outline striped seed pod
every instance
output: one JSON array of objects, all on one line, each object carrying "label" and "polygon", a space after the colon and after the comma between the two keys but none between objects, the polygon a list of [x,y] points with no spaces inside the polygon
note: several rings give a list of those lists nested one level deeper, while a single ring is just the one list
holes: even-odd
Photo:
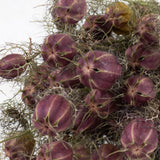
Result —
[{"label": "striped seed pod", "polygon": [[111,144],[102,144],[99,149],[98,149],[94,152],[93,153],[91,159],[92,160],[123,160],[123,155],[118,148],[118,147],[115,146]]},{"label": "striped seed pod", "polygon": [[53,67],[61,67],[65,66],[70,63],[70,62],[76,54],[77,53],[76,49],[76,45],[71,36],[70,36],[66,34],[61,33],[59,34],[53,34],[48,36],[45,40],[41,48],[42,56],[45,62],[49,63],[47,64]]},{"label": "striped seed pod", "polygon": [[128,103],[133,106],[139,106],[143,105],[147,103],[147,101],[154,99],[156,95],[156,92],[154,88],[154,84],[153,84],[152,80],[147,77],[143,76],[135,75],[137,76],[133,76],[127,79],[125,83],[125,88],[124,86],[125,93],[124,100]]},{"label": "striped seed pod", "polygon": [[80,80],[82,84],[86,86],[94,89],[98,89],[103,90],[111,88],[112,86],[119,77],[120,77],[122,68],[117,59],[115,56],[107,52],[94,50],[96,51],[90,51],[83,57],[78,61],[77,72],[78,75],[80,75]]},{"label": "striped seed pod", "polygon": [[26,62],[25,58],[22,55],[18,54],[10,54],[4,57],[0,60],[0,77],[7,79],[12,79],[16,77],[21,75],[26,69],[26,65],[25,67]]},{"label": "striped seed pod", "polygon": [[83,26],[84,30],[88,33],[91,34],[94,39],[99,40],[106,38],[107,35],[108,37],[111,33],[113,24],[111,23],[113,22],[108,20],[106,15],[90,15],[86,20]]},{"label": "striped seed pod", "polygon": [[121,143],[124,148],[126,151],[125,153],[128,158],[135,160],[140,160],[138,159],[148,160],[150,159],[149,155],[154,152],[154,151],[157,147],[158,143],[158,134],[151,120],[146,120],[142,118],[137,118],[133,120],[124,128],[124,129],[121,136]]},{"label": "striped seed pod", "polygon": [[52,12],[52,16],[57,22],[57,20],[63,23],[72,25],[75,24],[81,20],[84,16],[86,14],[87,8],[86,0],[80,0],[82,1],[76,0],[58,0],[57,3],[54,8]]},{"label": "striped seed pod", "polygon": [[54,142],[43,144],[43,145],[40,150],[37,157],[37,160],[72,160],[73,156],[73,152],[72,149],[69,144],[63,141],[54,141]]},{"label": "striped seed pod", "polygon": [[111,114],[116,108],[113,104],[113,98],[112,100],[113,95],[109,92],[102,91],[97,89],[93,89],[86,97],[85,99],[85,103],[86,103],[90,111],[94,112],[95,113],[100,117],[104,118],[108,116],[110,112]]},{"label": "striped seed pod", "polygon": [[139,44],[136,44],[130,47],[126,50],[125,54],[128,60],[130,65],[135,69],[139,66],[144,68],[145,69],[149,70],[153,70],[157,68],[159,66],[160,62],[160,55],[159,50],[155,48],[151,48],[147,47],[142,43],[137,43]]},{"label": "striped seed pod", "polygon": [[45,96],[42,100],[41,99],[37,105],[32,119],[34,127],[39,130],[39,131],[42,135],[46,135],[55,136],[57,132],[60,132],[66,130],[71,124],[72,117],[71,114],[71,106],[69,102],[64,98],[62,96],[56,95],[51,95]]},{"label": "striped seed pod", "polygon": [[139,23],[136,29],[136,34],[139,38],[139,39],[142,43],[146,45],[150,45],[153,46],[158,45],[159,41],[159,32],[160,32],[159,28],[160,24],[160,20],[158,19],[158,15],[154,14],[148,14],[144,16],[139,19]]}]

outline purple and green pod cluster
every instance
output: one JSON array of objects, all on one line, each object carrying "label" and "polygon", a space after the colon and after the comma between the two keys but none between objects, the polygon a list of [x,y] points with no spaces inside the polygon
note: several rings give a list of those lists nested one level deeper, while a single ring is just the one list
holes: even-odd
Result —
[{"label": "purple and green pod cluster", "polygon": [[121,75],[122,68],[118,61],[118,59],[113,55],[107,52],[95,50],[94,51],[90,51],[86,54],[78,61],[77,72],[80,76],[80,80],[82,84],[86,86],[94,89],[98,89],[103,90],[111,88],[112,86],[115,82]]},{"label": "purple and green pod cluster", "polygon": [[94,39],[99,40],[106,38],[106,36],[109,36],[111,34],[112,28],[113,25],[111,21],[108,20],[106,15],[90,15],[86,20],[83,26],[84,30],[90,34],[91,34]]},{"label": "purple and green pod cluster", "polygon": [[100,117],[106,117],[110,114],[108,113],[112,113],[115,109],[116,108],[113,103],[113,95],[109,92],[104,91],[96,89],[94,89],[86,96],[85,100],[85,104],[86,103],[90,111],[95,113]]},{"label": "purple and green pod cluster", "polygon": [[10,54],[4,57],[0,60],[0,77],[7,79],[12,79],[16,77],[21,75],[26,69],[26,61],[24,57],[22,56],[24,55],[16,54]]},{"label": "purple and green pod cluster", "polygon": [[127,79],[125,83],[125,93],[124,100],[128,103],[133,106],[138,106],[146,104],[146,102],[155,98],[156,94],[156,92],[154,88],[154,84],[153,84],[152,80],[145,76],[142,76],[136,75]]},{"label": "purple and green pod cluster", "polygon": [[63,97],[58,95],[52,94],[53,95],[49,95],[45,96],[42,100],[40,100],[35,109],[35,110],[32,121],[35,128],[39,130],[39,131],[42,135],[46,135],[55,136],[57,132],[60,132],[65,130],[69,127],[70,127],[72,121],[71,106],[69,102]]},{"label": "purple and green pod cluster", "polygon": [[92,153],[92,155],[91,160],[123,160],[123,155],[119,148],[117,147],[112,144],[102,144],[97,150]]},{"label": "purple and green pod cluster", "polygon": [[65,24],[71,24],[69,25],[75,24],[81,20],[84,16],[86,14],[87,8],[86,0],[58,0],[53,11],[52,12],[52,17],[57,21],[59,21]]},{"label": "purple and green pod cluster", "polygon": [[124,128],[124,129],[121,136],[121,143],[124,149],[126,149],[126,151],[125,153],[128,158],[135,160],[140,160],[138,159],[145,160],[150,160],[149,155],[154,152],[154,151],[157,147],[158,143],[158,134],[151,120],[146,120],[142,118],[137,118],[133,120]]},{"label": "purple and green pod cluster", "polygon": [[160,54],[158,49],[157,48],[147,47],[142,43],[138,43],[130,47],[126,50],[125,54],[128,60],[130,65],[134,68],[138,67],[139,66],[144,68],[145,69],[149,70],[153,70],[157,68],[159,66],[160,62]]},{"label": "purple and green pod cluster", "polygon": [[53,34],[48,36],[45,40],[41,48],[42,56],[44,60],[44,62],[49,63],[47,64],[53,67],[61,67],[65,66],[70,63],[70,62],[76,54],[77,53],[76,48],[76,44],[72,38],[72,37],[67,34],[59,33],[61,34]]},{"label": "purple and green pod cluster", "polygon": [[13,137],[16,137],[5,142],[4,150],[7,157],[8,157],[12,160],[29,160],[31,156],[35,145],[35,141],[32,133],[30,132],[28,132],[22,135],[19,133],[13,135]]},{"label": "purple and green pod cluster", "polygon": [[64,141],[54,141],[54,142],[43,144],[43,146],[41,146],[41,148],[38,154],[37,159],[38,160],[72,160],[73,156],[73,152],[71,146],[67,143]]}]

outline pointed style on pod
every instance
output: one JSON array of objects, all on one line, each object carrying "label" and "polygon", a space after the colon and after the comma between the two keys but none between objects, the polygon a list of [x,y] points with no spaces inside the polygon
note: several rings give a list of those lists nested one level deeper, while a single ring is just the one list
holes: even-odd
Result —
[{"label": "pointed style on pod", "polygon": [[106,15],[90,15],[86,20],[83,26],[84,30],[90,34],[91,34],[94,39],[99,40],[106,38],[107,35],[108,37],[111,33],[113,24],[111,23],[113,22],[108,20]]},{"label": "pointed style on pod", "polygon": [[136,67],[140,66],[144,68],[145,69],[149,70],[153,70],[157,68],[160,64],[160,54],[158,49],[156,48],[146,47],[143,43],[140,43],[136,44],[130,47],[126,50],[125,54],[128,60],[130,65],[135,69],[136,69]]},{"label": "pointed style on pod", "polygon": [[71,25],[75,24],[81,20],[84,16],[86,14],[87,8],[86,0],[58,0],[52,12],[52,17],[57,21],[59,21],[63,23]]},{"label": "pointed style on pod", "polygon": [[95,50],[94,51],[90,51],[83,57],[78,61],[77,72],[78,75],[80,75],[80,80],[82,84],[86,86],[94,89],[98,89],[103,90],[111,88],[112,86],[115,82],[121,75],[122,68],[118,61],[118,60],[114,55],[107,52]]},{"label": "pointed style on pod", "polygon": [[76,48],[76,44],[70,35],[62,33],[58,33],[60,34],[53,34],[48,36],[45,40],[41,48],[42,56],[44,61],[49,65],[53,67],[61,67],[65,66],[70,63],[70,62],[76,54],[77,53]]},{"label": "pointed style on pod", "polygon": [[85,103],[86,103],[90,111],[94,112],[95,113],[100,117],[104,118],[108,116],[108,115],[114,111],[115,111],[116,108],[113,103],[113,95],[109,92],[102,91],[97,89],[93,89],[86,97],[85,99]]},{"label": "pointed style on pod", "polygon": [[121,143],[124,149],[126,149],[126,151],[125,153],[127,157],[133,160],[150,160],[150,159],[149,155],[154,152],[154,151],[157,147],[158,143],[158,134],[151,120],[146,120],[142,118],[137,118],[133,120],[124,128],[124,129],[121,136]]},{"label": "pointed style on pod", "polygon": [[154,99],[156,95],[156,92],[154,88],[154,84],[153,84],[152,80],[145,76],[142,76],[136,75],[127,79],[125,83],[125,88],[124,86],[125,93],[124,100],[128,103],[133,106],[139,106],[143,105],[147,103],[147,101]]},{"label": "pointed style on pod", "polygon": [[27,132],[23,135],[20,134],[24,134],[19,132],[16,134],[12,136],[16,137],[5,142],[4,150],[7,157],[8,157],[12,160],[29,160],[31,156],[35,145],[35,141],[32,133],[30,132],[31,131]]},{"label": "pointed style on pod", "polygon": [[112,2],[114,3],[110,3],[112,4],[106,8],[106,12],[107,18],[109,21],[112,21],[113,27],[113,31],[118,34],[129,34],[134,28],[136,19],[134,13],[129,6],[122,2]]},{"label": "pointed style on pod", "polygon": [[158,19],[158,15],[154,14],[148,14],[146,15],[140,19],[139,20],[138,25],[136,29],[136,34],[139,38],[142,43],[146,45],[154,46],[158,45],[159,41],[159,35],[158,37],[160,30],[159,28],[160,24],[160,20]]},{"label": "pointed style on pod", "polygon": [[92,160],[123,160],[123,155],[117,147],[111,144],[105,144],[101,145],[99,149],[98,149],[94,152],[93,153],[91,159]]},{"label": "pointed style on pod", "polygon": [[67,142],[61,141],[53,141],[55,142],[47,143],[42,145],[37,157],[37,160],[72,160],[73,158],[73,152],[71,147]]},{"label": "pointed style on pod", "polygon": [[52,95],[45,96],[42,100],[40,100],[36,107],[33,117],[32,121],[35,128],[39,130],[39,131],[42,135],[46,135],[55,136],[57,132],[60,132],[65,130],[69,127],[70,127],[72,119],[71,110],[71,106],[70,104],[64,97],[57,95],[52,94]]},{"label": "pointed style on pod", "polygon": [[24,55],[16,54],[10,54],[4,57],[0,60],[0,77],[7,79],[12,79],[16,77],[21,75],[26,69],[26,61],[24,57],[22,56]]}]

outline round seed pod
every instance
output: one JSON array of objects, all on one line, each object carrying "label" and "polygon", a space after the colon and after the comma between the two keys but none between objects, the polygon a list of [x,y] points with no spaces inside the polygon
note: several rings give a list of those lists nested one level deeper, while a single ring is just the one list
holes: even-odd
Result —
[{"label": "round seed pod", "polygon": [[124,128],[124,129],[121,136],[121,143],[124,149],[126,149],[126,151],[125,153],[127,157],[134,160],[134,159],[138,160],[136,159],[150,160],[149,155],[154,152],[154,151],[157,147],[158,143],[158,134],[151,120],[146,120],[142,118],[137,118],[133,120]]},{"label": "round seed pod", "polygon": [[34,86],[32,85],[28,85],[24,87],[22,91],[22,96],[21,97],[23,102],[28,106],[32,108],[34,108],[35,104],[36,104],[36,100],[35,97],[37,92],[36,91]]},{"label": "round seed pod", "polygon": [[82,1],[76,0],[58,0],[55,7],[52,12],[52,16],[57,22],[57,20],[63,23],[72,25],[75,24],[83,18],[86,13],[87,9],[87,7],[86,0],[80,0]]},{"label": "round seed pod", "polygon": [[99,149],[97,151],[93,152],[91,159],[92,160],[123,160],[123,155],[120,151],[118,152],[119,149],[115,146],[111,144],[105,144],[101,145]]},{"label": "round seed pod", "polygon": [[136,29],[136,35],[139,37],[140,41],[146,45],[150,45],[153,46],[158,45],[159,41],[159,32],[160,20],[158,19],[158,15],[154,14],[148,14],[146,15],[139,20],[139,23],[137,28]]},{"label": "round seed pod", "polygon": [[50,77],[51,79],[51,83],[53,86],[58,85],[55,83],[60,83],[62,84],[64,88],[68,88],[69,87],[74,88],[80,86],[79,76],[78,78],[76,71],[76,66],[72,66],[74,65],[71,66],[66,68],[62,68],[55,71],[55,70],[51,73]]},{"label": "round seed pod", "polygon": [[82,133],[85,131],[90,130],[90,131],[94,129],[95,129],[95,127],[99,124],[99,120],[96,114],[95,114],[91,112],[89,112],[88,108],[83,106],[79,106],[77,109],[76,113],[74,114],[76,115],[74,121],[73,126],[74,126],[73,128],[74,130],[77,134]]},{"label": "round seed pod", "polygon": [[108,116],[108,115],[114,111],[115,111],[116,107],[113,104],[113,99],[112,101],[113,96],[110,92],[100,91],[102,90],[93,89],[95,90],[91,90],[91,92],[86,96],[85,101],[85,102],[89,108],[89,110],[95,113],[100,117],[104,118]]},{"label": "round seed pod", "polygon": [[67,35],[68,34],[64,34],[60,33],[62,34],[53,34],[48,36],[45,40],[41,48],[42,56],[45,62],[49,63],[47,64],[53,67],[61,67],[65,66],[70,63],[70,62],[76,54],[76,45],[71,36]]},{"label": "round seed pod", "polygon": [[26,62],[25,58],[22,55],[18,54],[10,54],[4,57],[0,60],[0,77],[7,79],[12,79],[16,77],[21,75],[26,69],[26,65],[25,67]]},{"label": "round seed pod", "polygon": [[143,105],[147,103],[147,101],[154,99],[156,95],[156,92],[154,88],[154,84],[153,84],[152,80],[147,77],[143,76],[135,75],[137,76],[133,76],[127,79],[125,83],[125,88],[124,86],[125,93],[124,100],[128,103],[133,106],[138,106]]},{"label": "round seed pod", "polygon": [[73,149],[75,159],[74,157],[74,160],[89,160],[90,158],[90,153],[88,149],[86,148],[81,144],[76,144],[78,145],[75,145]]},{"label": "round seed pod", "polygon": [[108,37],[111,33],[113,24],[111,23],[113,22],[108,20],[106,15],[90,15],[86,20],[83,26],[84,30],[90,34],[91,34],[94,39],[99,40],[106,38],[107,35]]},{"label": "round seed pod", "polygon": [[41,100],[40,100],[36,107],[33,117],[32,121],[35,128],[39,130],[39,131],[42,135],[46,135],[55,136],[56,134],[56,132],[60,132],[66,130],[71,124],[72,119],[71,112],[71,106],[69,102],[64,98],[62,96],[56,95],[51,95],[46,96]]},{"label": "round seed pod", "polygon": [[111,88],[111,87],[119,77],[120,77],[122,68],[117,59],[115,56],[107,52],[100,51],[94,50],[96,51],[90,51],[83,57],[78,61],[77,72],[78,75],[80,75],[80,82],[84,85],[91,88],[103,90]]},{"label": "round seed pod", "polygon": [[132,46],[126,50],[125,54],[128,60],[130,65],[134,68],[138,67],[139,66],[143,67],[145,69],[149,70],[153,70],[157,68],[159,66],[160,62],[160,54],[158,49],[154,48],[149,48],[145,46],[144,45],[143,43],[139,43]]},{"label": "round seed pod", "polygon": [[135,16],[133,12],[130,7],[125,4],[126,3],[120,2],[114,2],[109,6],[108,6],[106,10],[106,14],[109,20],[112,21],[113,27],[113,31],[118,34],[128,34],[133,30],[135,23]]},{"label": "round seed pod", "polygon": [[24,134],[19,132],[18,133],[13,135],[13,137],[16,137],[5,142],[4,150],[7,157],[11,158],[9,159],[20,160],[29,160],[31,156],[35,145],[35,141],[32,133],[30,132],[28,132],[23,135],[20,134]]},{"label": "round seed pod", "polygon": [[41,148],[38,154],[37,159],[38,160],[72,160],[73,156],[73,152],[72,149],[69,144],[63,141],[55,141],[53,142],[44,144]]}]

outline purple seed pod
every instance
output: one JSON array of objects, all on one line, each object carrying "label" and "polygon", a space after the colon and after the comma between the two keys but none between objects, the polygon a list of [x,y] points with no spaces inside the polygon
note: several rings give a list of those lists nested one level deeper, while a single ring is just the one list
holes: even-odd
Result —
[{"label": "purple seed pod", "polygon": [[120,153],[120,150],[115,146],[111,144],[105,144],[101,145],[99,149],[97,151],[93,152],[91,159],[92,160],[123,160],[123,155],[121,151]]},{"label": "purple seed pod", "polygon": [[38,160],[72,160],[73,156],[73,152],[72,149],[69,144],[63,141],[55,141],[53,142],[44,144],[41,148],[38,154],[37,159]]},{"label": "purple seed pod", "polygon": [[8,157],[12,160],[29,160],[31,156],[35,145],[35,141],[32,133],[30,132],[28,132],[23,135],[22,135],[19,133],[18,133],[12,136],[14,137],[16,137],[5,142],[4,150],[7,157]]},{"label": "purple seed pod", "polygon": [[137,28],[136,29],[136,35],[139,37],[140,41],[146,45],[150,45],[153,46],[158,45],[159,41],[159,34],[158,34],[160,30],[159,31],[160,21],[158,18],[158,15],[154,14],[148,14],[146,15],[139,20],[139,23]]},{"label": "purple seed pod", "polygon": [[35,96],[37,92],[36,91],[34,86],[32,85],[28,85],[24,87],[22,91],[22,96],[21,97],[23,102],[28,106],[32,108],[34,108],[34,107],[36,103]]},{"label": "purple seed pod", "polygon": [[106,15],[90,15],[86,20],[83,26],[83,27],[85,30],[87,32],[92,35],[93,38],[97,40],[100,40],[106,38],[107,35],[108,37],[111,33],[113,24],[111,23],[113,22],[108,20]]},{"label": "purple seed pod", "polygon": [[137,76],[133,76],[127,79],[125,83],[125,88],[124,86],[125,93],[124,100],[128,103],[133,106],[137,106],[144,105],[148,101],[154,99],[156,95],[156,92],[154,88],[154,85],[151,79],[148,78],[148,77],[136,75]]},{"label": "purple seed pod", "polygon": [[78,145],[74,146],[73,150],[74,154],[74,158],[75,156],[74,160],[89,160],[90,158],[90,152],[88,148],[86,148],[81,144],[76,144]]},{"label": "purple seed pod", "polygon": [[86,96],[85,101],[85,102],[89,108],[89,110],[90,110],[95,113],[100,117],[104,118],[108,116],[110,112],[111,113],[114,112],[116,108],[113,104],[113,95],[109,92],[102,91],[97,89],[93,89],[95,90],[91,90],[91,92]]},{"label": "purple seed pod", "polygon": [[41,99],[37,105],[32,119],[34,127],[39,130],[39,131],[42,135],[46,135],[55,136],[56,134],[56,132],[60,132],[66,130],[71,124],[72,119],[71,112],[71,106],[69,102],[64,98],[62,96],[56,95],[47,95],[49,96],[45,96],[42,100]]},{"label": "purple seed pod", "polygon": [[80,0],[82,1],[76,0],[58,0],[54,10],[52,12],[52,16],[57,22],[57,20],[63,23],[72,25],[75,24],[83,18],[86,13],[87,9],[87,7],[86,0]]},{"label": "purple seed pod", "polygon": [[149,160],[149,155],[154,152],[154,151],[157,147],[158,143],[158,134],[151,120],[146,120],[142,118],[137,118],[133,120],[124,128],[121,138],[121,143],[124,149],[126,149],[126,151],[125,153],[128,158],[136,160],[138,159]]},{"label": "purple seed pod", "polygon": [[107,17],[111,22],[112,20],[113,27],[113,31],[117,34],[128,34],[133,30],[135,23],[135,15],[134,13],[129,6],[122,2],[113,2],[111,5],[106,8],[106,13]]},{"label": "purple seed pod", "polygon": [[81,83],[90,88],[103,90],[111,88],[112,86],[119,77],[120,77],[122,69],[120,64],[115,56],[107,52],[102,51],[98,51],[94,50],[96,51],[90,51],[83,57],[78,61],[77,72],[78,75],[80,75],[80,79]]},{"label": "purple seed pod", "polygon": [[22,55],[18,54],[10,54],[4,57],[0,60],[0,77],[7,79],[12,79],[16,77],[21,75],[26,69],[26,65],[25,67],[26,62],[25,58]]},{"label": "purple seed pod", "polygon": [[80,83],[79,78],[76,73],[76,68],[77,67],[73,66],[69,68],[62,68],[59,73],[57,73],[56,77],[56,81],[62,83],[65,88],[71,87],[72,88],[73,88],[79,85]]},{"label": "purple seed pod", "polygon": [[99,120],[96,114],[95,114],[91,112],[89,112],[89,109],[83,106],[79,106],[77,109],[76,113],[74,114],[76,115],[75,118],[73,126],[74,126],[73,128],[77,134],[81,133],[87,130],[91,130],[95,129],[95,127],[99,124]]},{"label": "purple seed pod", "polygon": [[53,34],[48,36],[45,40],[41,48],[42,54],[42,56],[45,62],[47,62],[50,66],[54,67],[56,66],[61,67],[65,66],[70,63],[70,62],[76,54],[77,53],[76,48],[76,44],[73,40],[72,37],[66,34],[65,34],[59,33],[61,34]]},{"label": "purple seed pod", "polygon": [[160,62],[160,55],[159,50],[155,48],[150,48],[143,45],[145,44],[141,43],[139,43],[132,46],[126,50],[125,54],[130,64],[133,68],[137,68],[135,67],[140,66],[148,70],[153,70],[157,68],[159,66]]}]

